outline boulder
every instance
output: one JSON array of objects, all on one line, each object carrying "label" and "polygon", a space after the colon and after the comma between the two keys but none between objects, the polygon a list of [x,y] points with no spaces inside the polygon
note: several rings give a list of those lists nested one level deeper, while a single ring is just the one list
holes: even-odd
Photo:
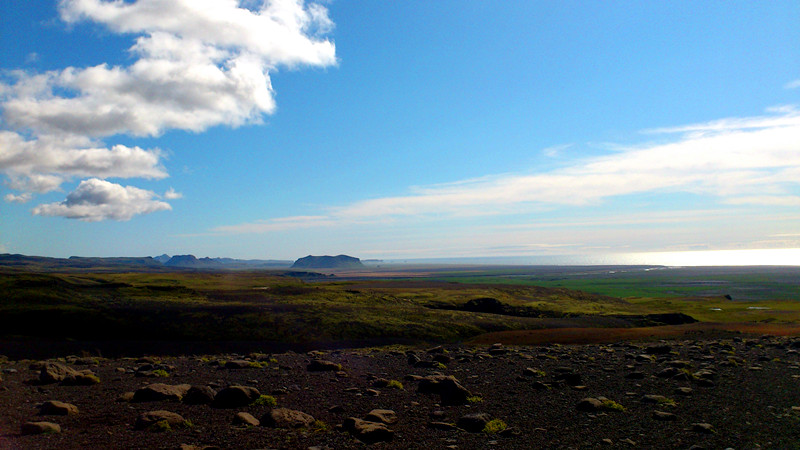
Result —
[{"label": "boulder", "polygon": [[363,418],[367,421],[387,424],[391,424],[396,423],[398,419],[396,414],[393,410],[379,409],[373,409]]},{"label": "boulder", "polygon": [[244,369],[251,368],[251,362],[246,360],[234,360],[226,362],[224,367],[227,369]]},{"label": "boulder", "polygon": [[238,412],[234,417],[233,421],[233,425],[258,426],[260,425],[260,421],[253,416],[249,413],[245,412]]},{"label": "boulder", "polygon": [[261,420],[261,425],[277,428],[300,428],[307,427],[313,424],[315,420],[312,416],[301,411],[288,409],[289,408],[275,408],[264,415]]},{"label": "boulder", "polygon": [[59,401],[48,401],[43,403],[38,414],[43,415],[71,415],[76,414],[79,412],[78,408],[74,405],[67,403]]},{"label": "boulder", "polygon": [[27,422],[22,425],[21,430],[21,435],[30,435],[50,433],[61,433],[61,428],[58,424],[50,422]]},{"label": "boulder", "polygon": [[186,404],[196,405],[203,404],[211,404],[214,400],[216,393],[214,390],[207,386],[195,385],[190,387],[181,401]]},{"label": "boulder", "polygon": [[433,375],[421,379],[418,386],[418,392],[423,393],[430,393],[439,394],[441,398],[441,403],[445,405],[462,405],[467,403],[467,398],[471,396],[470,391],[463,387],[456,378],[452,376],[437,375]]},{"label": "boulder", "polygon": [[371,444],[379,442],[389,442],[393,440],[394,432],[381,423],[371,422],[354,417],[350,417],[344,421],[343,428],[358,440],[367,444]]},{"label": "boulder", "polygon": [[42,384],[49,384],[63,381],[70,376],[74,376],[78,374],[76,370],[59,363],[47,362],[40,368],[39,381]]},{"label": "boulder", "polygon": [[181,401],[191,387],[189,384],[173,385],[169,385],[161,383],[155,383],[146,386],[135,391],[132,401],[137,402],[166,401]]},{"label": "boulder", "polygon": [[456,425],[459,428],[469,432],[479,432],[483,430],[486,425],[491,419],[489,415],[484,413],[475,413],[471,414],[468,414],[459,418]]},{"label": "boulder", "polygon": [[251,387],[234,385],[236,386],[230,386],[221,390],[216,394],[212,403],[212,406],[218,408],[234,408],[246,406],[258,399],[261,395],[258,389]]},{"label": "boulder", "polygon": [[139,430],[144,430],[160,422],[164,422],[171,427],[174,426],[183,426],[186,421],[181,415],[173,412],[162,410],[157,410],[143,413],[137,417],[134,429]]}]

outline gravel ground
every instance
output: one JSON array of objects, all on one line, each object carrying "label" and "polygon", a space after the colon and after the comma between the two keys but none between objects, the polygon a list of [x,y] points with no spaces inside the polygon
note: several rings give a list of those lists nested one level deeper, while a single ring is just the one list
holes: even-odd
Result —
[{"label": "gravel ground", "polygon": [[[385,426],[393,432],[391,441],[371,444],[376,448],[633,448],[796,448],[800,442],[800,353],[800,341],[794,338],[742,336],[728,339],[690,340],[596,345],[517,347],[470,347],[448,346],[439,349],[407,348],[352,349],[325,352],[235,355],[218,355],[111,359],[66,357],[56,361],[78,370],[89,369],[101,379],[97,385],[77,386],[39,382],[42,362],[25,360],[0,362],[0,449],[75,448],[206,448],[353,448],[367,446],[341,427],[348,417],[364,418],[373,408],[394,410],[398,421]],[[255,404],[223,409],[174,401],[122,402],[120,396],[152,383],[207,385],[217,391],[231,385],[251,386],[276,399],[277,406],[306,412],[317,420],[313,426],[294,429],[231,425],[236,412],[247,412],[259,419],[273,407]],[[452,375],[472,396],[467,404],[445,405],[440,395],[418,392],[419,378],[436,374]],[[462,416],[481,412],[508,425],[502,433],[433,428],[431,422],[457,423]],[[133,429],[139,415],[156,409],[178,413],[190,423],[163,431]],[[77,406],[79,413],[65,416],[39,415],[41,403],[54,399]],[[61,433],[22,435],[24,422],[50,421],[61,426]],[[582,399],[604,397],[621,407],[582,411],[577,406]],[[306,367],[316,358],[342,365],[342,371],[311,372]],[[411,351],[422,361],[442,360],[445,364],[431,368],[414,367],[409,361]],[[252,367],[237,369],[224,367],[224,362],[247,359]],[[403,388],[375,386],[378,379],[401,381]],[[159,367],[169,376],[153,378],[137,376]],[[648,402],[646,394],[666,397]],[[673,414],[656,418],[654,411]],[[706,430],[694,424],[711,424]],[[688,395],[677,388],[690,388]]]}]

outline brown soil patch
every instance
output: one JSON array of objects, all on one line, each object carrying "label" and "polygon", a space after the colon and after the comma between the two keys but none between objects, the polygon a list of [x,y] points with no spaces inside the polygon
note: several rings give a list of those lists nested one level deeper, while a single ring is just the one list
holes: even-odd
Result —
[{"label": "brown soil patch", "polygon": [[500,343],[508,345],[538,345],[554,343],[565,344],[583,344],[604,343],[634,340],[669,338],[705,333],[728,332],[780,336],[793,336],[800,335],[800,324],[729,323],[716,323],[700,322],[691,324],[668,326],[632,328],[560,328],[514,331],[506,331],[487,333],[472,338],[466,343],[477,345]]}]

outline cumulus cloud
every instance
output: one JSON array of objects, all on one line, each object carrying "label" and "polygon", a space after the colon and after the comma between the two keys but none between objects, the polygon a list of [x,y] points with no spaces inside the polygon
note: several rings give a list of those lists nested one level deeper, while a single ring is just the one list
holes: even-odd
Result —
[{"label": "cumulus cloud", "polygon": [[[160,150],[104,144],[98,140],[122,134],[137,136],[157,136],[170,129],[198,132],[219,124],[234,127],[260,122],[263,115],[273,113],[276,107],[269,73],[283,67],[313,66],[324,67],[336,64],[334,44],[323,36],[334,27],[324,7],[299,0],[269,0],[257,5],[250,1],[224,0],[140,0],[131,2],[99,0],[60,0],[59,7],[61,17],[66,23],[95,22],[114,32],[134,35],[134,43],[129,51],[134,60],[129,66],[98,65],[84,68],[73,67],[37,74],[20,71],[9,72],[6,83],[0,82],[0,105],[7,130],[0,133],[0,171],[10,179],[7,185],[31,192],[45,192],[74,177],[164,178],[167,174],[160,161],[163,156]],[[36,183],[43,177],[49,177],[50,184]]]},{"label": "cumulus cloud", "polygon": [[175,191],[171,186],[165,193],[163,197],[169,200],[175,199],[179,199],[183,197],[183,194]]},{"label": "cumulus cloud", "polygon": [[32,199],[32,194],[26,193],[18,195],[12,194],[8,194],[4,196],[4,201],[11,203],[26,203]]},{"label": "cumulus cloud", "polygon": [[[735,118],[656,131],[675,135],[668,143],[620,148],[605,156],[585,159],[565,168],[536,174],[505,174],[416,189],[408,195],[372,199],[328,209],[328,215],[304,221],[303,226],[318,226],[368,220],[382,220],[406,217],[423,217],[442,218],[481,214],[513,214],[528,213],[542,207],[599,205],[608,198],[643,193],[689,193],[708,196],[722,204],[744,204],[757,203],[778,206],[795,206],[798,198],[793,193],[800,185],[800,112],[784,107],[776,115],[747,118]],[[216,229],[223,232],[257,232],[274,231],[278,218],[266,221]]]},{"label": "cumulus cloud", "polygon": [[124,186],[95,178],[91,178],[80,183],[76,190],[67,195],[66,199],[62,202],[41,205],[34,208],[33,213],[37,215],[50,216],[58,216],[92,222],[110,219],[121,221],[126,221],[137,215],[172,209],[169,204],[155,199],[157,195],[153,192],[130,186]]}]

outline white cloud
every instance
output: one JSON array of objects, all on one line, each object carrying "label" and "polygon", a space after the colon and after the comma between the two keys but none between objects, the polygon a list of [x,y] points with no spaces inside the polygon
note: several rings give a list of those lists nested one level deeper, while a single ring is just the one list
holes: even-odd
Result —
[{"label": "white cloud", "polygon": [[[585,159],[565,168],[543,173],[500,175],[417,189],[409,195],[364,200],[340,207],[329,207],[328,215],[311,222],[303,222],[306,227],[406,217],[426,217],[436,219],[473,215],[529,213],[545,207],[597,205],[609,198],[642,193],[689,193],[709,196],[725,204],[767,200],[772,205],[792,206],[796,201],[790,190],[800,185],[800,113],[785,108],[781,114],[749,118],[726,119],[708,123],[661,130],[681,134],[671,142],[645,146],[624,148],[605,156]],[[246,232],[272,231],[274,227],[260,227],[255,224],[245,224],[216,230]],[[260,223],[274,223],[276,219]]]},{"label": "white cloud", "polygon": [[8,194],[4,196],[4,201],[11,203],[26,203],[32,199],[32,194],[26,193],[18,195],[12,194]]},{"label": "white cloud", "polygon": [[[315,36],[331,27],[324,8],[312,4],[309,8],[301,1],[279,0],[267,3],[257,11],[241,8],[235,0],[140,0],[134,3],[93,0],[65,0],[60,3],[62,16],[67,23],[89,20],[104,24],[116,32],[142,34],[130,50],[137,60],[129,67],[100,65],[83,69],[73,67],[36,76],[21,74],[3,107],[5,119],[15,128],[32,130],[38,134],[78,134],[84,136],[99,137],[125,133],[141,136],[157,135],[168,129],[199,131],[220,124],[236,126],[259,121],[261,115],[273,112],[275,106],[269,73],[280,66],[328,66],[336,63],[333,42]],[[61,89],[75,94],[67,97],[54,94]]]},{"label": "white cloud", "polygon": [[169,200],[175,199],[179,199],[183,197],[183,194],[175,191],[171,186],[166,192],[165,191],[164,197]]},{"label": "white cloud", "polygon": [[573,144],[564,144],[548,147],[542,150],[542,154],[548,157],[553,158],[559,157],[566,150],[573,146]]},{"label": "white cloud", "polygon": [[33,213],[37,215],[50,216],[58,216],[86,221],[98,221],[110,219],[126,221],[137,215],[172,209],[167,202],[155,200],[156,193],[131,186],[123,186],[95,178],[91,178],[80,183],[76,190],[67,195],[66,200],[58,203],[44,204],[34,208]]},{"label": "white cloud", "polygon": [[[159,150],[117,145],[108,146],[96,140],[117,135],[158,136],[170,128],[198,132],[217,125],[237,126],[260,122],[263,115],[274,112],[276,104],[269,74],[281,67],[315,66],[322,67],[336,64],[334,44],[322,36],[334,27],[324,7],[299,0],[273,0],[255,4],[233,0],[140,0],[136,1],[60,0],[59,7],[62,19],[69,24],[90,21],[105,25],[113,32],[135,34],[135,42],[129,50],[135,61],[127,67],[104,64],[85,68],[70,67],[39,74],[16,71],[7,73],[13,82],[0,84],[0,106],[7,131],[0,132],[0,172],[9,178],[7,185],[31,192],[45,192],[74,177],[164,178],[167,174],[160,161],[163,155]],[[43,177],[48,177],[48,184],[36,183]]]},{"label": "white cloud", "polygon": [[800,79],[798,79],[790,82],[786,83],[784,87],[787,89],[795,89],[800,88]]},{"label": "white cloud", "polygon": [[54,190],[67,178],[75,176],[115,177],[128,178],[134,177],[151,178],[163,178],[168,175],[160,162],[163,153],[157,149],[145,150],[138,147],[128,147],[121,145],[116,145],[111,148],[94,147],[90,141],[79,137],[67,137],[43,136],[37,139],[27,140],[16,132],[0,131],[0,170],[8,175],[10,187],[31,192],[45,192]]}]

